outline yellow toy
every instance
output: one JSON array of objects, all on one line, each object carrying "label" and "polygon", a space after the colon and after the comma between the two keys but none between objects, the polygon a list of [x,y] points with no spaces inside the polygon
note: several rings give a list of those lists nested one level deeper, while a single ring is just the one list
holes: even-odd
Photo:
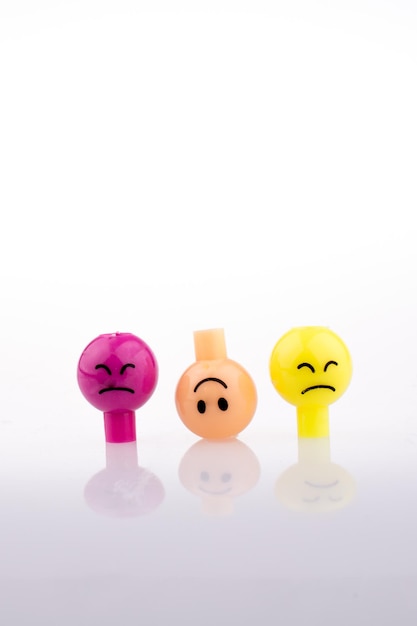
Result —
[{"label": "yellow toy", "polygon": [[211,439],[219,439],[235,436],[249,424],[255,412],[257,401],[256,388],[251,378],[244,368],[236,362],[227,358],[225,341],[223,329],[214,329],[194,332],[196,362],[185,371],[178,383],[175,398],[178,413],[185,426],[200,437]]},{"label": "yellow toy", "polygon": [[352,364],[349,352],[342,340],[332,331],[325,327],[310,326],[295,328],[284,334],[274,347],[270,360],[270,372],[272,383],[280,395],[288,402],[297,407],[298,429],[298,437],[325,437],[329,436],[328,406],[339,398],[348,387],[352,373]]}]

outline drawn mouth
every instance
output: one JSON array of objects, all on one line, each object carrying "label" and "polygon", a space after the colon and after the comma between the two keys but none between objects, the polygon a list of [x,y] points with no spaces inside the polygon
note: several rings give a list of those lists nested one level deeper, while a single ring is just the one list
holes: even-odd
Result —
[{"label": "drawn mouth", "polygon": [[201,491],[206,494],[211,495],[223,495],[231,491],[232,489],[232,487],[226,488],[225,490],[215,491],[211,491],[204,488],[200,486],[199,489]]},{"label": "drawn mouth", "polygon": [[111,391],[125,391],[133,394],[134,393],[135,393],[133,389],[125,387],[108,387],[103,389],[102,389],[97,393],[101,394]]},{"label": "drawn mouth", "polygon": [[309,391],[316,389],[324,388],[325,389],[329,389],[335,392],[335,388],[333,386],[327,385],[316,385],[308,387],[301,392],[301,394],[304,394]]},{"label": "drawn mouth", "polygon": [[334,482],[327,484],[313,483],[309,481],[306,480],[305,483],[307,485],[314,488],[325,489],[334,487],[339,484],[339,480],[335,480]]}]

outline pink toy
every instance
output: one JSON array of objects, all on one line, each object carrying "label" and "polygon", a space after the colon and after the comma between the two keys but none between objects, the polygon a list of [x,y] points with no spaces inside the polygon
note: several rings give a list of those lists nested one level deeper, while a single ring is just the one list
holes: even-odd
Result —
[{"label": "pink toy", "polygon": [[135,417],[135,410],[142,406],[150,397],[155,389],[158,377],[158,367],[154,354],[146,343],[135,335],[128,333],[114,333],[99,335],[85,348],[79,360],[77,376],[79,386],[86,399],[95,407],[104,412],[105,436],[108,443],[122,443],[136,440]]}]

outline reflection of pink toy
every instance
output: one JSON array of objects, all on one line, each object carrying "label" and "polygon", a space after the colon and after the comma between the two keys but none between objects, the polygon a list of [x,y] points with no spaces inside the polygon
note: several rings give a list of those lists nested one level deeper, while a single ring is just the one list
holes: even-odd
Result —
[{"label": "reflection of pink toy", "polygon": [[158,477],[146,469],[138,465],[136,441],[117,445],[109,443],[106,444],[106,468],[94,475],[86,485],[84,493],[85,499],[90,508],[99,513],[106,516],[125,518],[147,515],[157,509],[163,500],[165,495],[164,487]]},{"label": "reflection of pink toy", "polygon": [[110,443],[120,443],[136,440],[135,421],[135,410],[142,406],[150,397],[155,389],[158,377],[158,368],[155,356],[147,344],[135,335],[128,333],[114,333],[100,335],[87,346],[80,357],[77,375],[79,387],[87,400],[95,407],[104,412],[104,417],[106,441]]}]

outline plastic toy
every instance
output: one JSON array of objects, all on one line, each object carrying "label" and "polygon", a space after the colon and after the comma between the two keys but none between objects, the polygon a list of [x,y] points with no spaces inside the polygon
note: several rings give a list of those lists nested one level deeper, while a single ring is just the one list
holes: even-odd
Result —
[{"label": "plastic toy", "polygon": [[298,438],[298,463],[288,468],[278,479],[275,486],[275,496],[285,507],[291,510],[310,513],[320,513],[329,512],[346,507],[351,503],[356,493],[356,485],[354,479],[347,470],[331,461],[330,452],[330,442],[328,437],[321,438]]},{"label": "plastic toy", "polygon": [[158,367],[154,354],[146,343],[135,335],[128,333],[114,333],[97,336],[85,349],[79,359],[77,376],[80,389],[87,400],[95,407],[104,412],[105,437],[108,443],[122,443],[136,440],[135,415],[135,410],[142,406],[150,397],[155,389],[158,377]]},{"label": "plastic toy", "polygon": [[351,357],[347,348],[341,339],[332,331],[325,327],[296,327],[281,337],[273,349],[270,360],[270,372],[273,385],[284,399],[297,407],[298,433],[299,437],[325,437],[329,435],[328,406],[339,398],[349,385],[352,373]]},{"label": "plastic toy", "polygon": [[177,411],[185,426],[200,437],[211,439],[221,439],[237,435],[249,424],[255,412],[257,401],[256,388],[251,378],[244,368],[236,362],[227,358],[225,341],[223,329],[214,329],[194,332],[196,362],[185,371],[178,383],[175,396]]}]

